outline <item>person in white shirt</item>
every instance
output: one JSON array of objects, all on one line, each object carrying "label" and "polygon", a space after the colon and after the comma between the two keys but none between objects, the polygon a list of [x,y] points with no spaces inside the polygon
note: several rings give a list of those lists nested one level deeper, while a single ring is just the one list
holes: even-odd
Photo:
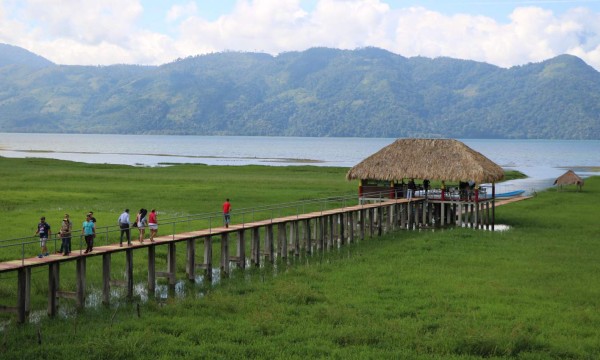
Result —
[{"label": "person in white shirt", "polygon": [[118,220],[119,226],[121,230],[120,235],[120,245],[122,248],[123,237],[124,233],[126,235],[127,241],[128,246],[131,246],[130,233],[130,224],[129,209],[125,209],[123,213],[120,215]]}]

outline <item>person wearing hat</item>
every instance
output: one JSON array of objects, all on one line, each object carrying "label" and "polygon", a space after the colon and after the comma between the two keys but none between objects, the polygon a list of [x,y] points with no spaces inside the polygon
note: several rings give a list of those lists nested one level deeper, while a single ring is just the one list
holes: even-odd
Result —
[{"label": "person wearing hat", "polygon": [[87,246],[85,251],[84,252],[85,255],[93,250],[93,243],[95,235],[96,228],[95,227],[95,223],[91,220],[92,216],[89,214],[87,214],[86,219],[83,223],[82,228],[82,235],[84,236],[85,240]]},{"label": "person wearing hat", "polygon": [[62,252],[64,256],[68,256],[71,251],[71,239],[72,223],[69,218],[69,214],[65,214],[61,224],[61,228],[59,234],[62,240],[61,245],[60,252]]},{"label": "person wearing hat", "polygon": [[49,255],[47,247],[47,240],[51,233],[51,228],[49,224],[45,222],[45,218],[46,217],[42,216],[39,223],[38,223],[36,232],[33,236],[39,235],[40,241],[41,252],[38,256],[38,258],[42,258],[43,256],[47,256]]},{"label": "person wearing hat", "polygon": [[125,233],[127,240],[127,245],[131,247],[130,230],[130,224],[129,209],[125,209],[123,213],[119,216],[118,221],[119,226],[121,231],[120,232],[120,245],[122,248],[123,236]]}]

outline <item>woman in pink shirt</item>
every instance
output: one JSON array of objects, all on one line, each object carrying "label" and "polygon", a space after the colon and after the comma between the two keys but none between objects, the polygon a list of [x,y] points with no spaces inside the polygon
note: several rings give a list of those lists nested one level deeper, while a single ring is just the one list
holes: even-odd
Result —
[{"label": "woman in pink shirt", "polygon": [[150,230],[150,241],[154,243],[154,237],[157,233],[158,229],[158,224],[156,210],[152,209],[149,215],[148,222],[148,226]]}]

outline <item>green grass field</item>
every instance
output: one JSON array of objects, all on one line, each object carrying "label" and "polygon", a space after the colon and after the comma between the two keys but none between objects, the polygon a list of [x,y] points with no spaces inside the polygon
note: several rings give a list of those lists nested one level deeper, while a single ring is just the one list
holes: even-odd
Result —
[{"label": "green grass field", "polygon": [[[467,229],[448,229],[432,231],[403,231],[365,240],[342,249],[241,273],[237,271],[216,286],[188,286],[187,295],[148,301],[116,302],[109,308],[91,306],[82,311],[51,319],[41,315],[39,321],[19,326],[7,316],[0,337],[2,359],[52,359],[293,358],[337,358],[466,359],[493,358],[538,359],[600,359],[600,268],[599,177],[588,179],[583,192],[548,190],[529,200],[497,208],[497,223],[509,225],[511,230],[497,233]],[[115,222],[122,208],[154,207],[171,216],[217,211],[226,196],[239,208],[356,192],[356,184],[344,181],[345,169],[305,167],[300,168],[179,166],[166,168],[137,168],[102,165],[86,165],[47,160],[16,160],[0,158],[0,203],[3,210],[0,229],[11,228],[1,238],[17,237],[32,230],[41,214],[59,219],[64,211],[82,215],[92,209],[101,223]],[[32,279],[33,309],[45,310],[47,271],[38,271]],[[14,275],[1,275],[0,300],[14,299]],[[144,282],[144,262],[136,257],[135,281]],[[94,274],[100,265],[90,262],[88,272],[91,287],[99,286]],[[72,274],[61,267],[61,286],[72,287]],[[178,271],[184,274],[184,263],[179,261]],[[118,258],[112,271],[120,273]]]}]

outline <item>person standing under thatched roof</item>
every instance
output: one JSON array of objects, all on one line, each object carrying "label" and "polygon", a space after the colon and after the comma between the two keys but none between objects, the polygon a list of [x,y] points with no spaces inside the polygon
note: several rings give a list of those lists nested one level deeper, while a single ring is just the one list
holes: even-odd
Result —
[{"label": "person standing under thatched roof", "polygon": [[416,185],[414,180],[415,179],[411,178],[408,183],[407,199],[411,200],[416,189]]}]

